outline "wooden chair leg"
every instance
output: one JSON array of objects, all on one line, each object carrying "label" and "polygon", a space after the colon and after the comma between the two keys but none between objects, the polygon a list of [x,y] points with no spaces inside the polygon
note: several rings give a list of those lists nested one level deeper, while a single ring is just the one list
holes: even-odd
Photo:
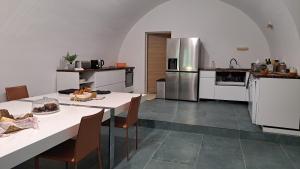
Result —
[{"label": "wooden chair leg", "polygon": [[99,148],[97,149],[98,161],[99,165],[99,169],[103,169],[103,162],[101,152]]},{"label": "wooden chair leg", "polygon": [[126,128],[126,149],[127,161],[129,161],[129,147],[128,138],[129,140],[128,135],[128,128]]},{"label": "wooden chair leg", "polygon": [[136,151],[138,148],[138,123],[136,123]]},{"label": "wooden chair leg", "polygon": [[40,169],[39,162],[39,158],[37,157],[35,157],[34,162],[35,160],[34,164],[35,162],[35,169]]},{"label": "wooden chair leg", "polygon": [[77,169],[78,167],[77,162],[75,162],[74,165],[74,169]]}]

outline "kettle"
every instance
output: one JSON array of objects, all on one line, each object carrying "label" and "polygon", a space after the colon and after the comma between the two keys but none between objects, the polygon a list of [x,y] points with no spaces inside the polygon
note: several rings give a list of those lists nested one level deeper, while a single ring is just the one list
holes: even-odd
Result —
[{"label": "kettle", "polygon": [[104,65],[104,60],[100,60],[99,63],[99,68],[102,68]]}]

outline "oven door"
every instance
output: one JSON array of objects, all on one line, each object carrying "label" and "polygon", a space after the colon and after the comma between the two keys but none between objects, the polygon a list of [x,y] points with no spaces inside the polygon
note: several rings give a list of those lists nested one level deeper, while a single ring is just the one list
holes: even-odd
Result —
[{"label": "oven door", "polygon": [[131,72],[126,72],[126,74],[125,77],[126,75],[125,82],[125,87],[129,87],[133,86],[133,71]]}]

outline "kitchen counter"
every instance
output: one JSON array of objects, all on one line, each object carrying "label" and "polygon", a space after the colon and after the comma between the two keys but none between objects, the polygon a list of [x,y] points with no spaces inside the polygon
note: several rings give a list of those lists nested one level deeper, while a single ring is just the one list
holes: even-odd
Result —
[{"label": "kitchen counter", "polygon": [[242,68],[232,68],[234,69],[230,68],[201,68],[198,70],[203,71],[210,71],[225,72],[248,72],[252,69]]},{"label": "kitchen counter", "polygon": [[264,74],[257,72],[251,72],[252,75],[256,78],[276,78],[291,79],[300,79],[300,76],[299,75],[295,76],[291,76],[290,74],[286,73],[272,73]]},{"label": "kitchen counter", "polygon": [[103,71],[118,70],[123,70],[129,68],[133,69],[136,67],[126,67],[122,68],[112,67],[104,67],[100,69],[92,69],[76,70],[60,69],[57,70],[57,72],[98,72]]},{"label": "kitchen counter", "polygon": [[228,68],[201,68],[198,70],[203,71],[208,71],[225,72],[249,72],[256,78],[275,78],[292,79],[300,79],[300,77],[299,75],[295,76],[293,76],[287,73],[274,72],[274,73],[263,74],[259,72],[252,72],[251,69],[241,68],[234,69]]}]

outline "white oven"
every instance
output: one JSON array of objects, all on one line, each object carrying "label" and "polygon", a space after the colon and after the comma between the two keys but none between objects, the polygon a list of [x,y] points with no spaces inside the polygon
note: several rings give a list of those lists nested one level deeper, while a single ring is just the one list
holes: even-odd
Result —
[{"label": "white oven", "polygon": [[129,67],[125,69],[125,92],[127,92],[132,93],[134,89],[133,90],[134,76],[134,69],[133,67]]}]

